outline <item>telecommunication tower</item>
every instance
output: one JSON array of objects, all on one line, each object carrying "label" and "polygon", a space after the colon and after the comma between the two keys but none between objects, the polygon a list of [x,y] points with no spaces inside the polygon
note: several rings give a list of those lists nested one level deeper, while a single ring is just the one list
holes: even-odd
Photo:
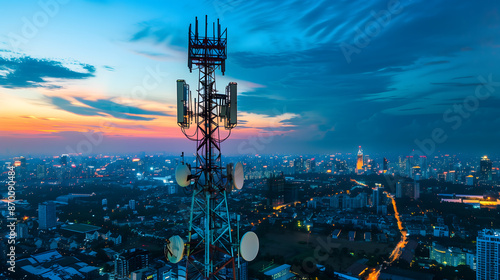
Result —
[{"label": "telecommunication tower", "polygon": [[[224,92],[220,93],[216,88],[216,70],[220,70],[224,76],[225,70],[225,61],[227,57],[227,29],[222,30],[218,19],[217,24],[213,23],[213,33],[209,36],[207,16],[205,19],[205,34],[201,37],[198,31],[198,21],[196,17],[194,32],[190,24],[189,29],[188,67],[191,73],[194,68],[199,70],[197,96],[192,103],[190,86],[183,80],[177,80],[177,122],[185,136],[196,143],[196,161],[194,166],[184,162],[184,158],[176,170],[176,181],[192,196],[188,234],[186,243],[179,235],[168,239],[165,254],[168,260],[174,263],[180,262],[184,257],[186,261],[185,274],[186,279],[237,279],[236,275],[237,267],[236,263],[240,256],[249,262],[257,256],[259,243],[256,234],[248,231],[239,241],[239,229],[237,238],[233,238],[227,198],[233,188],[241,189],[243,185],[243,164],[222,166],[221,157],[221,143],[229,137],[231,131],[237,124],[237,84],[232,82],[227,85]],[[221,127],[228,131],[226,137],[221,137]],[[187,132],[191,125],[195,126],[191,134]]]}]

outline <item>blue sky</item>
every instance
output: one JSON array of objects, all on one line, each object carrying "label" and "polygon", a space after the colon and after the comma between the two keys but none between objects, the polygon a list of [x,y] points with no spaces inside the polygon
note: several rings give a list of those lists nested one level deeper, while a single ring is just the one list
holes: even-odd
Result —
[{"label": "blue sky", "polygon": [[[180,134],[175,123],[175,79],[185,78],[195,89],[197,74],[190,74],[187,65],[187,29],[197,15],[202,20],[207,13],[210,22],[219,18],[223,27],[228,27],[228,55],[226,76],[218,78],[219,89],[230,81],[238,81],[240,124],[226,145],[228,153],[322,153],[355,151],[360,144],[367,151],[410,151],[417,148],[430,155],[435,150],[489,153],[497,151],[500,120],[500,13],[498,1],[244,1],[237,0],[193,1],[69,1],[43,1],[2,2],[0,33],[0,95],[5,102],[2,106],[0,133],[0,153],[14,154],[47,152],[60,153],[68,146],[76,146],[85,138],[81,134],[99,130],[103,120],[111,121],[116,129],[104,132],[104,140],[93,147],[92,152],[178,151],[192,147]],[[146,78],[150,87],[139,95],[137,86],[143,86]],[[437,141],[431,138],[437,129],[442,134]]]}]

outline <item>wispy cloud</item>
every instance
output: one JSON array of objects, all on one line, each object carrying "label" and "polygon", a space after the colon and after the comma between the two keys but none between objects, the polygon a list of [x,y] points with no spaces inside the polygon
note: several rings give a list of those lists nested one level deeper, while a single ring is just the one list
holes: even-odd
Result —
[{"label": "wispy cloud", "polygon": [[156,119],[156,116],[170,116],[169,114],[159,111],[147,110],[132,106],[117,103],[107,99],[89,100],[79,97],[74,97],[75,100],[85,105],[85,106],[77,105],[65,98],[54,96],[46,96],[50,103],[60,109],[75,114],[83,116],[111,116],[120,119],[142,121],[150,121]]},{"label": "wispy cloud", "polygon": [[52,82],[49,82],[48,79],[86,79],[94,76],[95,71],[95,67],[91,65],[80,63],[76,65],[81,71],[72,70],[58,61],[46,59],[38,59],[27,56],[16,58],[8,58],[0,57],[0,86],[7,88],[36,88],[40,87],[49,88],[59,88],[62,87]]}]

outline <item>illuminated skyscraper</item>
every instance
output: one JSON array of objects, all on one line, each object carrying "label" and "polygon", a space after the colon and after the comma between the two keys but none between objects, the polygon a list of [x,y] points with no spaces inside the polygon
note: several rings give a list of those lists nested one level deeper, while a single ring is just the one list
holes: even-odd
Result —
[{"label": "illuminated skyscraper", "polygon": [[388,169],[388,161],[384,156],[383,161],[383,173],[386,173]]},{"label": "illuminated skyscraper", "polygon": [[476,278],[478,280],[500,280],[500,230],[488,229],[484,229],[479,232],[476,245],[477,253]]},{"label": "illuminated skyscraper", "polygon": [[486,156],[484,156],[481,158],[480,165],[480,179],[483,180],[491,180],[492,178],[492,163],[490,159]]},{"label": "illuminated skyscraper", "polygon": [[363,167],[363,152],[361,148],[361,146],[359,146],[359,148],[357,156],[356,173],[357,171],[358,175],[361,171]]}]

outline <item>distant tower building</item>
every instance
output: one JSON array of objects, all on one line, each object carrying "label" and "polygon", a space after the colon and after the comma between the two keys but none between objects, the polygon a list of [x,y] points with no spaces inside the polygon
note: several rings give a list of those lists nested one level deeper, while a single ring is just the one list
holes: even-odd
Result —
[{"label": "distant tower building", "polygon": [[294,159],[295,174],[298,174],[303,173],[304,169],[304,162],[302,157],[301,157]]},{"label": "distant tower building", "polygon": [[56,217],[56,206],[54,202],[52,201],[48,201],[50,202],[46,202],[39,204],[38,209],[39,228],[42,229],[47,229],[55,227],[56,225],[57,218]]},{"label": "distant tower building", "polygon": [[420,183],[416,181],[414,183],[414,199],[417,200],[420,198]]},{"label": "distant tower building", "polygon": [[388,161],[384,156],[383,161],[383,173],[386,173],[388,170]]},{"label": "distant tower building", "polygon": [[475,185],[474,184],[474,179],[473,175],[468,175],[466,178],[466,185],[471,186]]},{"label": "distant tower building", "polygon": [[102,199],[102,206],[107,206],[107,199],[105,198],[106,199]]},{"label": "distant tower building", "polygon": [[423,179],[428,179],[428,174],[427,157],[425,156],[420,156],[420,160],[419,164],[421,168],[421,174],[423,177]]},{"label": "distant tower building", "polygon": [[420,174],[421,170],[420,166],[414,166],[412,167],[411,178],[415,178],[417,174]]},{"label": "distant tower building", "polygon": [[452,170],[448,172],[447,175],[446,180],[447,182],[451,182],[454,183],[456,179],[456,174],[455,170]]},{"label": "distant tower building", "polygon": [[316,171],[316,163],[315,158],[312,158],[310,161],[310,171],[311,173],[315,173]]},{"label": "distant tower building", "polygon": [[41,179],[45,178],[46,168],[45,170],[45,165],[41,164],[39,165],[37,165],[37,178],[40,179]]},{"label": "distant tower building", "polygon": [[405,167],[406,171],[405,171],[407,176],[411,178],[412,178],[412,174],[411,170],[412,164],[411,164],[413,157],[411,156],[407,156],[407,157],[405,161]]},{"label": "distant tower building", "polygon": [[68,154],[62,154],[60,158],[60,164],[63,165],[67,165],[68,161],[68,156],[69,158]]},{"label": "distant tower building", "polygon": [[16,167],[16,174],[15,172],[16,179],[21,179],[26,178],[27,174],[27,165],[26,158],[22,156],[20,157],[18,157],[14,158],[15,162],[14,163],[14,167]]},{"label": "distant tower building", "polygon": [[135,210],[136,204],[135,200],[129,200],[129,208],[133,210]]},{"label": "distant tower building", "polygon": [[500,230],[488,229],[483,229],[478,235],[476,245],[477,254],[476,275],[476,280],[500,280]]},{"label": "distant tower building", "polygon": [[492,178],[492,163],[490,159],[486,156],[483,156],[480,162],[480,179],[483,180],[491,180]]},{"label": "distant tower building", "polygon": [[311,172],[311,159],[307,159],[305,162],[305,172],[307,173]]},{"label": "distant tower building", "polygon": [[372,197],[372,199],[373,206],[376,210],[378,214],[379,209],[378,207],[380,204],[380,191],[379,187],[381,186],[380,184],[376,184],[376,186],[373,190]]},{"label": "distant tower building", "polygon": [[284,189],[285,183],[285,179],[283,174],[282,174],[275,176],[276,175],[271,175],[267,182],[268,187],[267,202],[267,207],[275,207],[284,204],[285,188]]},{"label": "distant tower building", "polygon": [[397,182],[396,187],[396,198],[402,198],[403,193],[402,190],[402,186],[401,182]]},{"label": "distant tower building", "polygon": [[363,168],[363,152],[361,148],[361,146],[359,146],[359,149],[357,155],[356,171],[358,174],[361,173],[361,172]]}]

